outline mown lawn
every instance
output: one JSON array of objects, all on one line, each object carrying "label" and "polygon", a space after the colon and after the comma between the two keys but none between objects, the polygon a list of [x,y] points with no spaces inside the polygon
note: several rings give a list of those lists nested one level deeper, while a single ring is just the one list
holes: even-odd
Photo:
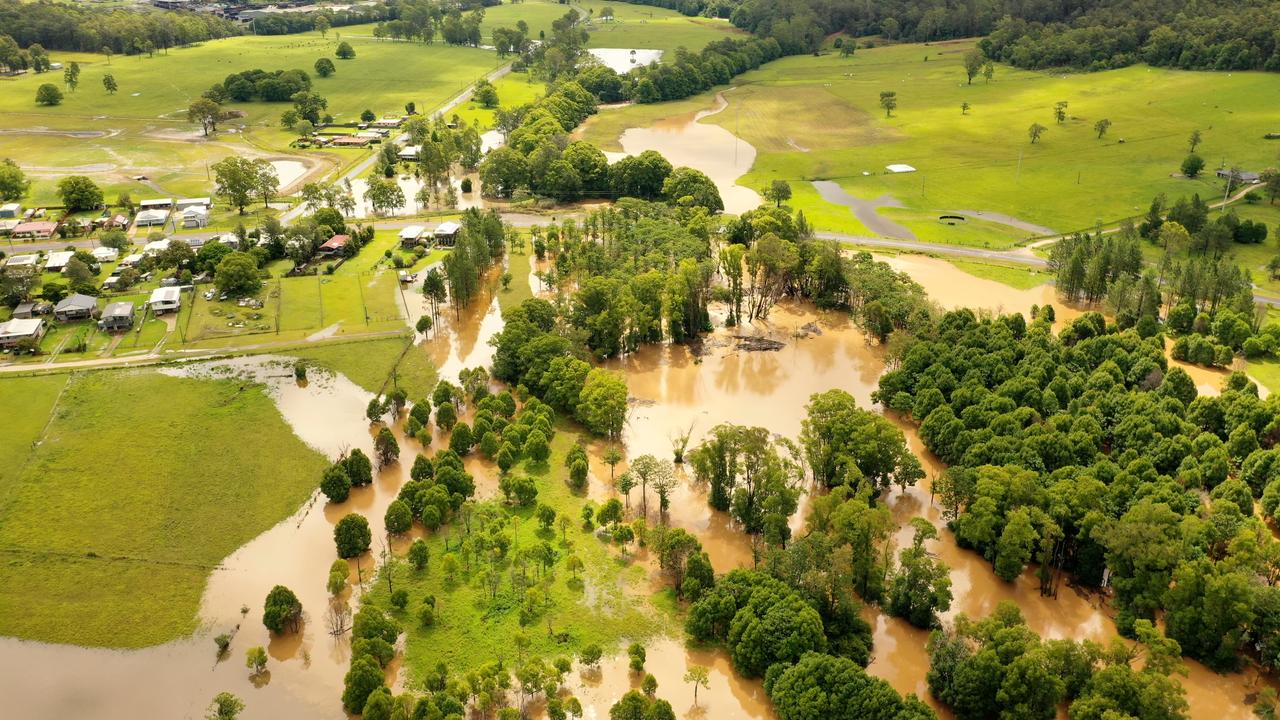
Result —
[{"label": "mown lawn", "polygon": [[996,281],[1014,288],[1023,290],[1038,286],[1053,280],[1052,274],[1023,266],[980,261],[954,259],[948,258],[948,262],[967,273],[980,278]]},{"label": "mown lawn", "polygon": [[[164,642],[191,632],[197,627],[199,603],[209,573],[227,554],[293,512],[312,491],[326,460],[294,435],[262,388],[235,380],[199,380],[170,377],[154,371],[117,371],[72,375],[41,446],[30,450],[5,442],[5,466],[22,466],[21,473],[4,494],[0,518],[0,635],[93,646],[138,647]],[[46,398],[59,380],[43,379]]]},{"label": "mown lawn", "polygon": [[[404,561],[393,564],[393,586],[409,590],[410,604],[404,612],[393,611],[407,631],[405,665],[409,684],[420,686],[426,673],[443,661],[453,673],[462,673],[491,661],[503,660],[509,665],[519,664],[513,638],[521,632],[531,641],[525,657],[572,657],[587,644],[596,643],[608,650],[624,639],[643,639],[664,630],[677,631],[667,602],[658,606],[650,600],[646,567],[582,529],[580,512],[587,500],[570,492],[562,459],[580,435],[569,423],[560,422],[552,446],[552,454],[546,466],[521,468],[538,483],[538,503],[546,504],[573,521],[563,538],[558,527],[542,530],[532,508],[505,508],[508,523],[518,523],[517,539],[511,552],[545,541],[555,548],[558,558],[545,585],[550,596],[550,609],[523,627],[520,622],[521,597],[515,596],[506,572],[496,600],[491,602],[479,579],[479,562],[474,560],[469,574],[459,557],[460,574],[450,583],[441,568],[448,541],[455,551],[464,531],[460,526],[428,535],[432,559],[427,569],[418,573]],[[418,611],[428,596],[437,598],[436,625],[425,629],[418,620]],[[380,575],[366,599],[386,609],[390,608],[385,575]],[[585,570],[576,578],[565,568],[565,558],[572,552],[584,562]],[[568,642],[560,642],[548,635],[548,615],[553,632],[568,634]],[[538,568],[529,567],[530,578],[537,578]],[[496,475],[497,467],[487,463],[486,469]]]}]

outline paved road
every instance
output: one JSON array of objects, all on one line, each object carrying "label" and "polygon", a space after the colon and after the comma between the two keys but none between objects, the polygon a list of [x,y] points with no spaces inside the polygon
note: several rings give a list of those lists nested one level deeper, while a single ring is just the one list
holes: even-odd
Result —
[{"label": "paved road", "polygon": [[1047,261],[1029,252],[1018,252],[1022,249],[1010,250],[994,250],[955,245],[946,245],[915,241],[863,236],[819,231],[814,234],[819,238],[834,240],[839,242],[864,246],[914,251],[922,253],[1005,261],[1040,268],[1048,267]]}]

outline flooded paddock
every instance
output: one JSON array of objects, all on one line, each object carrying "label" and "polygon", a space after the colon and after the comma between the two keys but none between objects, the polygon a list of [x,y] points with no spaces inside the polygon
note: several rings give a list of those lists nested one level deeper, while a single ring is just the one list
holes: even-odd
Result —
[{"label": "flooded paddock", "polygon": [[[210,577],[201,606],[202,628],[191,637],[143,650],[121,651],[0,639],[0,692],[21,717],[38,719],[202,718],[209,699],[222,690],[234,692],[247,702],[243,718],[344,718],[339,697],[349,658],[347,635],[336,639],[327,632],[325,576],[334,559],[333,524],[353,510],[368,517],[374,537],[384,536],[381,518],[408,474],[408,460],[379,470],[371,486],[354,490],[349,500],[334,506],[316,494],[293,515],[231,554]],[[632,403],[623,440],[628,457],[646,453],[669,459],[674,436],[688,431],[692,449],[713,426],[726,422],[761,426],[790,439],[798,435],[810,394],[836,388],[847,390],[866,408],[884,367],[884,353],[843,315],[783,302],[765,320],[735,328],[719,327],[697,347],[656,345],[606,365],[627,374]],[[1045,637],[1110,641],[1116,631],[1103,598],[1062,584],[1057,598],[1042,598],[1030,570],[1011,584],[1000,580],[980,556],[958,548],[930,496],[929,483],[942,469],[908,424],[892,416],[921,460],[928,476],[913,488],[889,491],[886,499],[900,528],[894,540],[900,548],[909,542],[908,520],[924,516],[941,529],[928,548],[949,566],[955,600],[947,615],[985,616],[1001,601],[1016,602],[1031,628]],[[296,382],[289,359],[260,356],[163,370],[191,375],[235,376],[264,385],[285,419],[303,441],[332,458],[357,446],[372,457],[373,431],[363,413],[371,395],[341,376],[313,373],[310,382]],[[660,694],[682,718],[774,718],[760,683],[737,676],[723,651],[687,648],[680,637],[650,640],[646,669],[657,676]],[[904,255],[885,259],[913,277],[944,307],[976,304],[994,310],[1027,312],[1033,304],[1053,303],[1061,322],[1066,310],[1045,286],[1021,291],[968,275],[942,260]],[[455,379],[460,368],[489,364],[494,349],[488,342],[503,324],[492,289],[460,314],[446,306],[431,337],[409,351],[427,353],[445,378]],[[870,672],[938,707],[927,693],[927,633],[867,606],[875,642]],[[667,521],[697,534],[719,571],[753,564],[751,543],[726,517],[708,508],[704,491],[684,473]],[[1253,716],[1246,700],[1266,683],[1252,674],[1217,675],[1188,660],[1187,688],[1192,717],[1205,720],[1244,720]],[[567,688],[582,701],[588,718],[605,718],[613,701],[640,682],[619,651],[595,670],[573,669]],[[302,601],[307,617],[301,633],[273,639],[261,625],[261,600],[276,583],[291,587]],[[598,459],[605,444],[593,443],[591,495],[610,497],[609,468]],[[267,648],[269,676],[251,680],[243,662],[246,647]],[[683,675],[691,663],[711,668],[710,688],[699,691],[696,705]],[[376,540],[373,551],[350,563],[352,582],[372,575],[381,548]],[[405,294],[405,315],[411,322],[430,309],[418,293]],[[493,493],[485,463],[468,461],[482,495]],[[754,351],[741,347],[742,338],[767,338],[781,343],[776,351]],[[229,654],[215,659],[214,635],[235,632]],[[403,457],[410,460],[420,445],[396,429]],[[1222,373],[1192,374],[1203,390]],[[650,521],[657,521],[656,498],[650,494]],[[804,502],[792,527],[803,528]],[[632,491],[630,506],[639,506],[638,491]]]}]

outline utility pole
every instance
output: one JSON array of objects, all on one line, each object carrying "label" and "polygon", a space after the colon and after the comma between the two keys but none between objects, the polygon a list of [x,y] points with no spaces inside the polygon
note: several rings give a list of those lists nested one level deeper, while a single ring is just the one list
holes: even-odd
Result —
[{"label": "utility pole", "polygon": [[1019,182],[1021,166],[1022,165],[1023,151],[1020,149],[1017,166],[1015,174],[1015,185]]}]

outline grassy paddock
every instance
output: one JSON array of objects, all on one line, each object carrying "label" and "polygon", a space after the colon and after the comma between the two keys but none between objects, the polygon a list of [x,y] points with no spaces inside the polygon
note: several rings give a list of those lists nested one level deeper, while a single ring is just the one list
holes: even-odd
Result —
[{"label": "grassy paddock", "polygon": [[169,377],[153,371],[119,371],[0,381],[0,392],[30,394],[31,428],[43,421],[58,383],[69,382],[40,447],[6,441],[2,466],[23,468],[14,482],[5,484],[0,521],[0,635],[95,646],[137,647],[161,643],[195,630],[200,600],[210,570],[232,551],[294,511],[313,490],[326,459],[298,440],[262,389],[236,380],[198,380]]},{"label": "grassy paddock", "polygon": [[[245,36],[212,41],[154,56],[112,57],[86,53],[54,52],[54,61],[81,63],[80,86],[54,108],[35,105],[36,88],[47,81],[62,87],[60,73],[0,78],[0,157],[14,157],[37,177],[30,202],[52,203],[56,176],[76,171],[89,175],[106,187],[109,201],[126,190],[136,197],[158,194],[154,184],[175,195],[208,195],[212,185],[206,178],[205,165],[232,154],[283,153],[292,137],[276,126],[288,103],[230,103],[227,108],[244,112],[246,117],[224,123],[223,131],[243,126],[245,133],[222,132],[207,141],[186,120],[186,107],[210,86],[232,73],[259,67],[266,70],[301,68],[313,77],[313,90],[329,99],[328,111],[340,122],[356,120],[363,109],[402,114],[405,103],[413,100],[424,111],[438,106],[500,64],[494,52],[479,49],[376,41],[371,36],[371,26],[350,26],[322,38],[316,33],[279,36]],[[352,44],[357,53],[356,59],[335,61],[337,72],[327,79],[316,76],[312,65],[321,57],[332,58],[340,36]],[[112,96],[103,91],[102,77],[110,72],[121,89]],[[95,132],[97,136],[71,139],[67,136],[31,132]],[[312,152],[317,159],[348,158],[353,153]],[[136,182],[130,177],[146,174],[150,181]]]},{"label": "grassy paddock", "polygon": [[[518,663],[512,637],[522,631],[531,641],[526,657],[572,657],[587,644],[596,643],[609,650],[623,639],[643,639],[664,630],[676,631],[673,616],[661,606],[644,600],[649,595],[647,570],[581,528],[580,511],[586,500],[571,493],[562,459],[579,437],[577,429],[562,421],[552,443],[552,454],[546,466],[523,468],[538,484],[538,500],[574,521],[563,540],[558,528],[542,531],[531,508],[509,509],[510,522],[518,522],[518,539],[512,551],[546,540],[552,544],[559,556],[548,585],[552,608],[523,628],[519,620],[520,598],[514,596],[506,576],[496,602],[490,602],[478,576],[478,564],[472,564],[472,573],[461,572],[452,583],[445,578],[440,565],[449,536],[455,549],[463,531],[457,527],[427,536],[431,547],[431,565],[420,573],[401,561],[392,569],[395,588],[408,588],[411,603],[405,612],[394,612],[407,631],[405,665],[409,684],[420,685],[426,673],[442,661],[456,674],[502,658],[511,666]],[[437,598],[436,626],[424,629],[416,615],[427,595]],[[380,576],[367,598],[384,608],[390,608],[385,576]],[[565,568],[565,559],[571,550],[583,561],[585,568],[576,580]],[[547,633],[547,614],[554,633],[568,633],[569,643],[559,643]],[[487,466],[496,475],[496,467]]]},{"label": "grassy paddock", "polygon": [[409,352],[405,352],[409,338],[386,338],[382,339],[328,344],[282,351],[281,354],[302,359],[310,366],[342,374],[367,391],[377,393],[383,391],[394,369],[396,383],[405,390],[411,398],[425,397],[433,390],[437,381],[437,374],[426,353],[409,348]]}]

